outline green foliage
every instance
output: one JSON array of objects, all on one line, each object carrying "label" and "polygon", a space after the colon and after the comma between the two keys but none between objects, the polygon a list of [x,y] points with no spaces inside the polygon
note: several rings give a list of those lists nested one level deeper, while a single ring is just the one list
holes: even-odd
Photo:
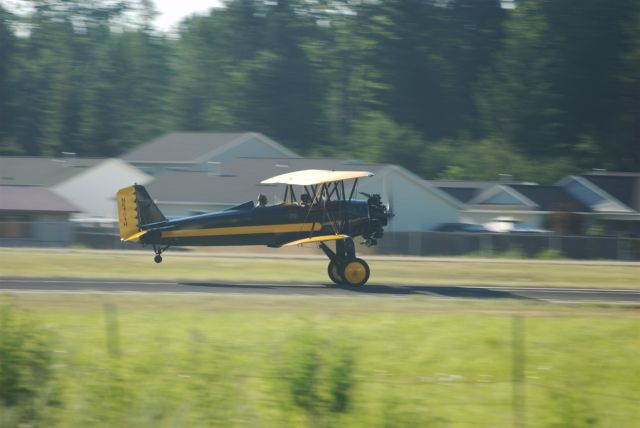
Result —
[{"label": "green foliage", "polygon": [[605,231],[605,229],[603,225],[599,224],[591,224],[587,231],[587,235],[594,236],[599,236],[604,235]]},{"label": "green foliage", "polygon": [[348,412],[351,404],[353,389],[356,383],[354,375],[355,366],[354,351],[351,346],[341,342],[323,343],[312,329],[305,329],[300,332],[292,339],[285,376],[288,380],[290,394],[293,402],[307,413],[311,419],[315,418],[321,421],[320,425],[328,423],[332,415]]},{"label": "green foliage", "polygon": [[[399,164],[427,178],[496,179],[500,173],[519,179],[550,183],[569,173],[592,168],[631,170],[640,168],[637,146],[640,78],[639,3],[635,0],[620,0],[614,7],[608,0],[585,0],[577,12],[572,1],[518,1],[514,10],[503,9],[499,0],[402,1],[392,0],[382,2],[229,0],[208,15],[186,18],[172,37],[160,36],[149,27],[155,11],[148,0],[109,1],[36,1],[37,7],[27,16],[17,17],[0,6],[0,154],[57,155],[66,150],[89,156],[116,156],[166,131],[259,131],[304,155],[327,155]],[[15,29],[29,30],[17,37]]]},{"label": "green foliage", "polygon": [[59,391],[55,391],[54,374],[52,368],[53,356],[52,341],[48,331],[36,322],[30,319],[28,314],[21,313],[9,305],[5,304],[0,307],[0,416],[0,426],[6,423],[10,426],[15,425],[29,424],[46,426],[50,408],[60,406],[60,400]]},{"label": "green foliage", "polygon": [[[529,156],[540,157],[570,156],[574,168],[584,169],[599,166],[614,169],[638,169],[638,151],[625,142],[635,132],[627,121],[629,111],[637,111],[637,104],[625,94],[623,76],[628,78],[630,69],[629,55],[633,50],[627,48],[638,33],[630,29],[640,10],[638,2],[634,0],[622,0],[614,6],[604,0],[589,0],[581,3],[580,11],[574,10],[574,3],[568,0],[550,1],[520,1],[505,25],[504,48],[497,54],[495,63],[481,80],[477,96],[486,132],[503,139]],[[629,89],[637,87],[637,81],[626,80]]]},{"label": "green foliage", "polygon": [[515,247],[506,251],[502,251],[482,250],[473,252],[466,254],[466,257],[493,258],[504,259],[524,259],[528,258],[526,254],[519,247]]},{"label": "green foliage", "polygon": [[561,251],[555,249],[549,248],[540,252],[537,256],[538,259],[549,260],[557,260],[565,258],[565,257]]},{"label": "green foliage", "polygon": [[[200,427],[225,426],[296,427],[436,427],[465,426],[500,427],[513,425],[512,316],[514,312],[526,315],[524,334],[527,426],[626,426],[637,414],[638,375],[637,340],[638,319],[634,311],[623,307],[587,305],[553,305],[508,299],[451,301],[420,296],[390,299],[359,295],[350,297],[225,295],[121,295],[21,293],[13,297],[16,307],[32,310],[56,338],[52,359],[65,397],[65,406],[56,409],[56,419],[18,422],[7,418],[6,408],[0,409],[0,426],[93,427]],[[104,298],[118,306],[122,356],[110,357],[105,342]],[[300,381],[294,392],[319,399],[316,403],[303,400],[305,407],[296,404],[292,386],[294,378]],[[26,317],[30,313],[15,310],[14,319]]]}]

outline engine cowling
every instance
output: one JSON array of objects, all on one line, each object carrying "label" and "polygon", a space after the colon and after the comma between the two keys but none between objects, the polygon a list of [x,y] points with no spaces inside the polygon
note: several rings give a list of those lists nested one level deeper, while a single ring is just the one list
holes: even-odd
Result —
[{"label": "engine cowling", "polygon": [[384,228],[388,223],[389,219],[389,213],[387,207],[382,203],[380,194],[374,194],[369,196],[367,201],[369,214],[369,221],[366,233],[362,235],[365,239],[365,245],[370,246],[377,245],[377,240],[383,236]]}]

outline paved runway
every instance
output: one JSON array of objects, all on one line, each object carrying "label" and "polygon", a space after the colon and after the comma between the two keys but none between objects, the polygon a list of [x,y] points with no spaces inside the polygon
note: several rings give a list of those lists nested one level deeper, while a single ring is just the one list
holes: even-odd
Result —
[{"label": "paved runway", "polygon": [[507,287],[428,285],[385,285],[372,283],[360,288],[337,287],[333,285],[303,284],[267,284],[190,281],[181,282],[171,281],[120,280],[98,279],[58,279],[0,278],[0,291],[23,292],[139,292],[162,293],[216,293],[239,294],[245,293],[279,295],[344,296],[370,295],[389,296],[421,296],[452,299],[466,298],[477,299],[524,299],[554,302],[640,304],[640,290],[585,289],[538,287]]}]

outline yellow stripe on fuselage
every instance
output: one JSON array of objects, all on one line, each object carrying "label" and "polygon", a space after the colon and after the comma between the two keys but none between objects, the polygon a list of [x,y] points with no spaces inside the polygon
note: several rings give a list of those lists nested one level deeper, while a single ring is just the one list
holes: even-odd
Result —
[{"label": "yellow stripe on fuselage", "polygon": [[190,229],[167,231],[161,233],[161,238],[201,237],[208,236],[220,236],[239,235],[260,234],[283,233],[290,233],[318,231],[322,229],[322,225],[318,223],[296,223],[294,224],[279,224],[252,226],[224,227],[220,228],[194,229]]}]

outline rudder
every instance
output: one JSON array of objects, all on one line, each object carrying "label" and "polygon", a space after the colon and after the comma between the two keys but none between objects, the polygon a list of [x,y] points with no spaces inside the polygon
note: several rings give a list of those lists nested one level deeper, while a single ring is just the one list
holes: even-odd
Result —
[{"label": "rudder", "polygon": [[118,217],[120,236],[122,240],[134,240],[140,236],[141,228],[145,225],[165,221],[166,219],[151,198],[145,188],[141,185],[134,184],[134,185],[121,189],[117,193]]}]

